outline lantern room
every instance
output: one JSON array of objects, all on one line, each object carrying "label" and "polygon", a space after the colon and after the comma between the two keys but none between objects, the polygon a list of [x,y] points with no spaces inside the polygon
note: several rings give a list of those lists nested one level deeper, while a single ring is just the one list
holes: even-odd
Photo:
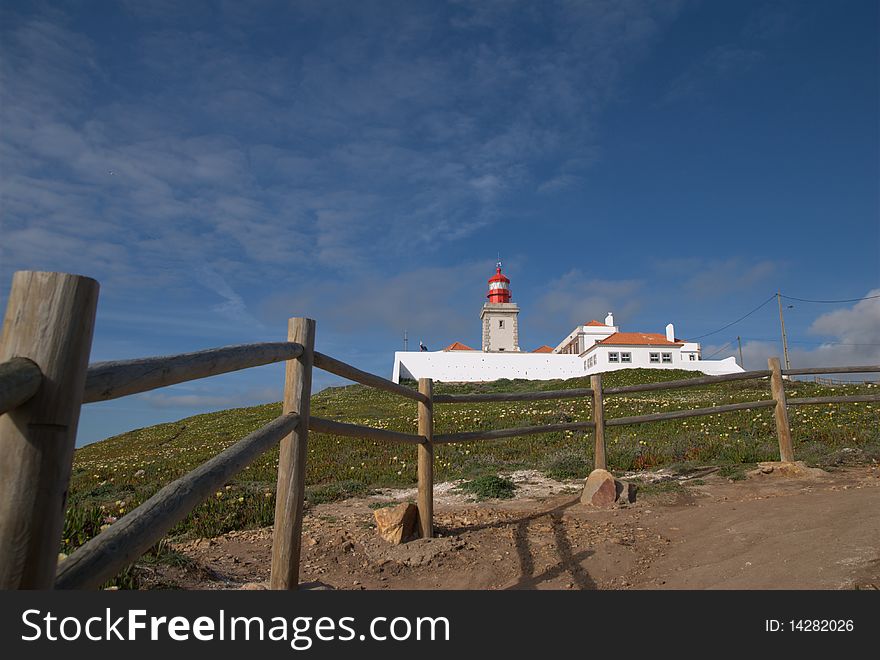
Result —
[{"label": "lantern room", "polygon": [[496,274],[488,280],[488,290],[487,297],[490,303],[509,303],[511,298],[510,287],[509,289],[510,280],[501,272],[502,266],[501,260],[496,263]]}]

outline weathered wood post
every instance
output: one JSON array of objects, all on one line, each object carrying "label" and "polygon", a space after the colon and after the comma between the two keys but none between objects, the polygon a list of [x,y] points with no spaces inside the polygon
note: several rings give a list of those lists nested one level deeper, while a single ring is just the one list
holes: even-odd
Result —
[{"label": "weathered wood post", "polygon": [[768,367],[771,372],[770,381],[772,397],[776,404],[774,410],[776,428],[780,451],[780,460],[784,462],[794,462],[794,457],[790,427],[786,404],[784,385],[779,357],[770,357],[768,361]]},{"label": "weathered wood post", "polygon": [[15,357],[26,357],[38,366],[43,376],[39,389],[27,402],[0,417],[0,589],[51,589],[54,583],[78,422],[93,333],[99,286],[94,279],[63,273],[21,271],[14,274],[0,342],[0,363]]},{"label": "weathered wood post", "polygon": [[428,403],[418,402],[418,434],[427,438],[427,442],[418,445],[418,505],[421,537],[430,539],[433,535],[433,477],[434,457],[433,434],[433,380],[428,378],[419,378],[419,392],[425,395],[428,399]]},{"label": "weathered wood post", "polygon": [[592,402],[593,420],[595,427],[594,469],[600,469],[607,470],[605,438],[604,407],[602,387],[602,378],[601,374],[591,375]]},{"label": "weathered wood post", "polygon": [[270,588],[278,590],[292,590],[298,587],[302,533],[307,451],[315,335],[315,321],[307,318],[290,318],[288,328],[288,341],[299,343],[305,349],[300,357],[286,362],[283,413],[297,412],[300,420],[293,432],[281,441],[278,471],[275,517],[270,580]]}]

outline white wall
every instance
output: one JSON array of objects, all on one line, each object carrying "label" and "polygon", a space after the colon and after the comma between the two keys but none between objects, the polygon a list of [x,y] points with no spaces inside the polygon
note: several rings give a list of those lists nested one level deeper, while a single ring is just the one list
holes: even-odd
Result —
[{"label": "white wall", "polygon": [[564,339],[555,347],[554,351],[558,352],[562,350],[577,336],[579,348],[578,352],[583,352],[596,343],[619,331],[617,326],[584,326],[578,326]]},{"label": "white wall", "polygon": [[[574,355],[523,353],[486,353],[475,351],[439,351],[435,352],[396,352],[392,379],[397,383],[402,378],[429,378],[444,382],[466,382],[491,381],[503,378],[514,379],[518,378],[536,380],[566,379],[624,368],[644,367],[700,371],[709,375],[718,375],[743,372],[732,356],[724,360],[699,361],[683,361],[674,359],[672,364],[649,364],[647,350],[644,354],[644,361],[635,362],[637,356],[633,350],[633,364],[609,364],[606,356],[601,357],[598,363],[588,370],[585,365],[587,358]],[[633,347],[639,349],[648,347]]]},{"label": "white wall", "polygon": [[[645,368],[683,368],[679,347],[619,346],[598,346],[585,355],[584,359],[595,354],[598,358],[597,367],[610,367],[621,366],[634,368],[638,367]],[[607,356],[611,352],[631,352],[632,363],[610,363]],[[656,352],[661,354],[661,363],[651,363],[649,353]],[[662,363],[662,353],[672,353],[672,363]],[[606,369],[598,369],[601,371]]]},{"label": "white wall", "polygon": [[514,379],[519,378],[537,380],[566,379],[585,375],[584,360],[576,355],[561,355],[545,353],[491,353],[462,351],[434,352],[395,352],[393,379],[397,383],[402,378],[418,378],[425,377],[444,382],[479,381],[491,381],[503,378]]}]

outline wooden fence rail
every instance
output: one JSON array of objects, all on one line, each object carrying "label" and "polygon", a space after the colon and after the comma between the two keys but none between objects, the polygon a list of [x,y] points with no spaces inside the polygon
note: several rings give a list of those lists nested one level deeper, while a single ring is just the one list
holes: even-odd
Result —
[{"label": "wooden fence rail", "polygon": [[851,395],[847,396],[810,397],[798,398],[788,398],[786,402],[788,406],[795,405],[810,405],[833,404],[861,402],[880,402],[880,395]]},{"label": "wooden fence rail", "polygon": [[336,359],[315,351],[314,358],[314,366],[347,379],[381,390],[393,393],[423,403],[428,403],[428,399],[424,394],[393,382],[387,379],[362,371]]},{"label": "wooden fence rail", "polygon": [[593,390],[589,388],[575,388],[566,390],[539,391],[531,392],[486,393],[451,395],[435,395],[433,399],[434,403],[466,403],[487,402],[532,401],[579,398],[592,395]]},{"label": "wooden fence rail", "polygon": [[5,413],[23,404],[34,396],[42,383],[42,373],[38,365],[29,359],[22,357],[16,357],[0,365],[0,414]]},{"label": "wooden fence rail", "polygon": [[285,414],[246,437],[182,477],[168,484],[146,501],[121,518],[107,529],[81,546],[59,565],[55,589],[86,589],[97,588],[136,560],[193,510],[225,485],[228,481],[269,449],[277,444],[295,428],[299,420],[297,414]]},{"label": "wooden fence rail", "polygon": [[[159,541],[177,523],[268,449],[280,444],[270,586],[275,589],[294,589],[298,586],[309,431],[417,445],[418,503],[421,535],[433,536],[434,445],[458,442],[485,441],[562,431],[592,431],[595,439],[594,467],[607,468],[605,428],[773,407],[782,461],[794,460],[787,406],[880,401],[880,394],[785,399],[784,375],[880,372],[880,366],[828,367],[781,370],[778,358],[769,358],[767,370],[609,388],[603,388],[601,374],[591,376],[591,387],[549,391],[434,395],[432,379],[419,379],[418,391],[364,371],[314,350],[315,321],[302,318],[289,319],[288,341],[223,347],[191,353],[87,365],[99,289],[95,280],[61,273],[18,272],[14,277],[0,344],[0,588],[97,588]],[[283,361],[286,369],[282,415],[167,486],[56,565],[80,406],[233,371]],[[415,435],[310,416],[312,372],[316,368],[418,402],[418,429]],[[444,434],[434,434],[434,404],[550,400],[580,398],[590,405],[593,420]],[[772,399],[606,419],[604,397],[769,377]]]},{"label": "wooden fence rail", "polygon": [[875,373],[880,372],[880,366],[876,365],[867,365],[865,366],[833,367],[819,367],[811,368],[789,369],[782,370],[782,375],[814,375],[838,373]]},{"label": "wooden fence rail", "polygon": [[776,405],[776,400],[767,400],[729,404],[718,406],[681,410],[635,416],[612,418],[605,422],[605,426],[617,426],[637,424],[719,414],[730,412],[767,407],[772,407]]},{"label": "wooden fence rail", "polygon": [[278,342],[230,346],[170,356],[161,356],[120,361],[103,362],[90,365],[87,372],[83,403],[88,403],[113,399],[172,385],[249,368],[298,358],[303,352],[303,346],[290,342]]},{"label": "wooden fence rail", "polygon": [[434,435],[433,440],[434,444],[445,444],[457,442],[467,442],[481,440],[493,440],[513,437],[565,431],[584,430],[593,429],[595,425],[591,422],[572,422],[568,423],[547,424],[539,426],[517,427],[510,428]]},{"label": "wooden fence rail", "polygon": [[310,430],[323,433],[374,440],[410,444],[423,444],[428,439],[421,435],[410,434],[371,427],[344,423],[332,420],[311,416],[309,423]]},{"label": "wooden fence rail", "polygon": [[709,376],[686,379],[608,388],[604,389],[604,394],[608,395],[672,389],[711,385],[718,383],[767,377],[771,375],[770,370],[759,370],[715,376]]}]

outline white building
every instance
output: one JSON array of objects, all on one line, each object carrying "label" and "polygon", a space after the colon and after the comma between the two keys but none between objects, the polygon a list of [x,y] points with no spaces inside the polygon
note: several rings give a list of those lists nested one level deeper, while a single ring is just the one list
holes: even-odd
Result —
[{"label": "white building", "polygon": [[454,342],[441,351],[395,352],[392,380],[397,383],[402,378],[431,378],[438,381],[453,382],[491,381],[503,378],[540,380],[565,379],[625,368],[683,369],[702,372],[710,375],[744,372],[732,356],[721,360],[702,360],[700,344],[677,338],[671,323],[666,326],[665,333],[620,332],[609,311],[604,323],[592,320],[575,328],[554,348],[543,346],[529,353],[520,352],[518,341],[518,306],[510,301],[509,279],[502,274],[500,261],[495,274],[489,281],[489,302],[485,303],[481,312],[482,332],[482,350],[474,349],[459,342]]},{"label": "white building", "polygon": [[[606,371],[624,368],[690,368],[690,363],[698,363],[703,367],[716,367],[701,359],[700,344],[676,338],[673,323],[666,326],[665,335],[639,332],[620,332],[613,322],[613,315],[609,312],[604,323],[593,320],[576,328],[554,349],[554,353],[577,355],[585,360],[587,372]],[[725,373],[743,370],[739,368]],[[597,370],[592,367],[603,366]]]}]

